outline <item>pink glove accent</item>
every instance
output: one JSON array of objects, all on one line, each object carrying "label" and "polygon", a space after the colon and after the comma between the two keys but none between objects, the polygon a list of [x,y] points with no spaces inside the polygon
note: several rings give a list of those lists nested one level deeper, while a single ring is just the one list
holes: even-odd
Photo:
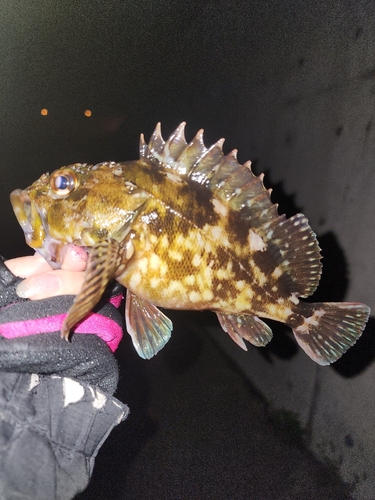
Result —
[{"label": "pink glove accent", "polygon": [[[6,338],[11,339],[33,335],[43,333],[53,332],[61,330],[63,322],[68,313],[29,320],[11,322],[0,324],[0,335]],[[123,331],[119,324],[109,318],[98,313],[90,313],[84,320],[77,324],[73,331],[82,334],[96,334],[105,341],[113,353],[116,350],[123,336]],[[118,308],[121,303],[122,295],[110,298],[110,302]]]},{"label": "pink glove accent", "polygon": [[110,298],[109,302],[115,306],[117,308],[119,308],[121,304],[123,298],[123,294],[121,294]]}]

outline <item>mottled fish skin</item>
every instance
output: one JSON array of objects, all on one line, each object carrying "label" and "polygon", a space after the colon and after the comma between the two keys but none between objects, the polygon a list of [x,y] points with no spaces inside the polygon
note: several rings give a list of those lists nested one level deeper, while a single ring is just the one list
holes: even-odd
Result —
[{"label": "mottled fish skin", "polygon": [[[298,299],[312,294],[318,285],[321,273],[320,251],[315,235],[301,213],[289,219],[279,215],[263,183],[263,175],[257,177],[252,173],[250,162],[240,165],[234,151],[225,156],[222,150],[223,139],[208,149],[204,145],[201,131],[187,145],[182,123],[165,143],[162,137],[159,124],[147,145],[141,135],[140,160],[118,163],[111,162],[97,165],[75,164],[44,175],[25,191],[16,190],[11,196],[14,211],[25,233],[27,242],[55,266],[59,267],[61,251],[66,244],[73,243],[91,248],[91,271],[87,272],[83,293],[79,294],[65,325],[65,337],[78,320],[85,316],[100,298],[106,283],[113,277],[128,289],[126,312],[127,327],[139,355],[149,358],[158,352],[170,337],[172,323],[156,308],[199,310],[208,309],[216,312],[223,329],[245,350],[243,338],[260,347],[272,339],[272,331],[258,316],[283,322],[291,327],[299,344],[312,359],[320,364],[327,364],[339,358],[361,335],[370,311],[363,303],[327,303],[309,304]],[[94,274],[99,286],[91,286]]]}]

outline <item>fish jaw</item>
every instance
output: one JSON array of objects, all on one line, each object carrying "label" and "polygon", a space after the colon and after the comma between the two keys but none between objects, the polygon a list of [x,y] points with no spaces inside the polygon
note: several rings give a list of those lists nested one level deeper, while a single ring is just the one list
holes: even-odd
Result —
[{"label": "fish jaw", "polygon": [[24,233],[25,239],[27,244],[38,252],[53,268],[60,268],[66,249],[66,245],[61,241],[50,236],[47,230],[46,217],[36,206],[31,199],[27,190],[15,189],[10,196],[10,200],[16,217]]},{"label": "fish jaw", "polygon": [[26,190],[17,189],[12,192],[10,196],[10,200],[16,217],[24,232],[26,241],[28,245],[35,249],[41,248],[43,245],[45,237],[45,232],[43,222],[41,217],[35,206],[32,202]]}]

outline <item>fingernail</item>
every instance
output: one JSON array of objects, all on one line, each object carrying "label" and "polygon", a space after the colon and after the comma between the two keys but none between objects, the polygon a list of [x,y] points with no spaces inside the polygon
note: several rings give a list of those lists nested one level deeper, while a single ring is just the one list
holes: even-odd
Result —
[{"label": "fingernail", "polygon": [[59,290],[60,286],[60,279],[54,274],[45,274],[41,275],[36,275],[26,279],[19,283],[19,284],[16,288],[16,292],[19,297],[24,298],[42,298],[46,297],[51,296]]}]

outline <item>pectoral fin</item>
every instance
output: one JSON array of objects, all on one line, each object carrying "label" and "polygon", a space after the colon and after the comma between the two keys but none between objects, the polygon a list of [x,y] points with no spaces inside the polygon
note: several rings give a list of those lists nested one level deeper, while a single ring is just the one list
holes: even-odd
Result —
[{"label": "pectoral fin", "polygon": [[107,285],[117,271],[121,271],[121,268],[125,266],[126,260],[124,253],[126,250],[126,245],[120,245],[116,240],[108,239],[97,244],[90,249],[87,267],[86,269],[84,282],[81,289],[68,313],[63,325],[61,332],[62,337],[68,340],[70,329],[87,315],[99,301],[103,294]]},{"label": "pectoral fin", "polygon": [[149,302],[135,295],[127,289],[126,302],[126,308],[125,315],[127,331],[131,335],[134,346],[139,356],[145,359],[149,359],[159,352],[169,340],[173,326],[171,320],[167,317],[155,306]]},{"label": "pectoral fin", "polygon": [[247,340],[252,344],[258,347],[264,346],[271,340],[273,335],[270,327],[256,316],[245,314],[241,314],[237,315],[233,314],[228,314],[216,313],[221,326],[229,335],[242,349],[247,350],[246,346],[243,339]]}]

